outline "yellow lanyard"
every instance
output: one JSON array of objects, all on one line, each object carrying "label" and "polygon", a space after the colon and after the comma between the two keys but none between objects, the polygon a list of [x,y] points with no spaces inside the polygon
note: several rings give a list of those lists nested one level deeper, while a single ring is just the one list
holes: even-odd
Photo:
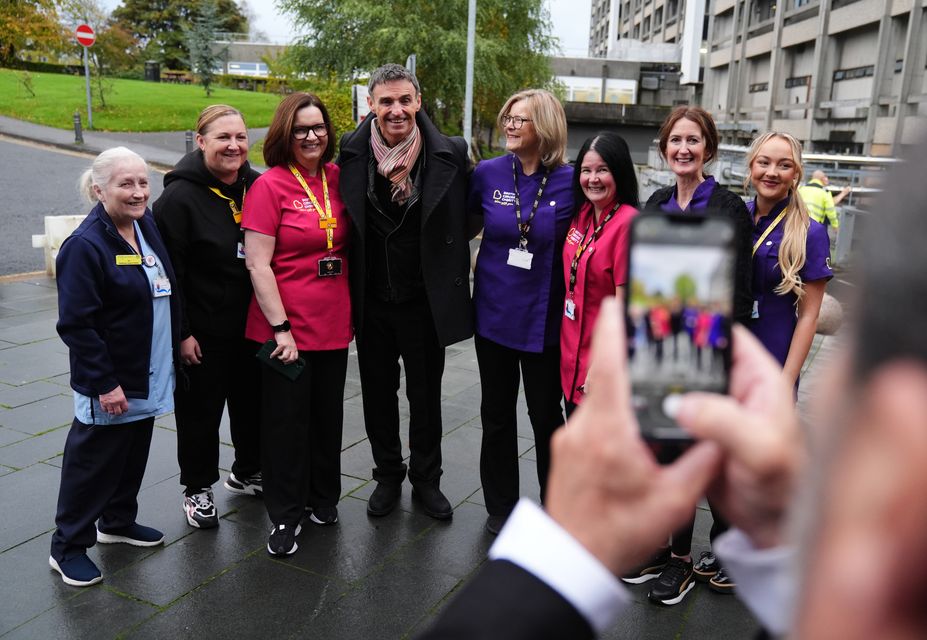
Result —
[{"label": "yellow lanyard", "polygon": [[288,164],[289,169],[308,195],[319,216],[319,228],[326,231],[327,243],[327,249],[331,252],[333,249],[333,232],[337,225],[337,221],[333,214],[330,201],[325,171],[323,166],[320,168],[325,206],[323,210],[314,194],[297,168],[293,164]]},{"label": "yellow lanyard", "polygon": [[774,229],[782,219],[786,212],[784,208],[780,213],[767,228],[756,242],[753,247],[752,252],[753,257],[762,243]]},{"label": "yellow lanyard", "polygon": [[[236,224],[240,224],[242,219],[242,213],[234,199],[227,197],[217,188],[213,187],[208,187],[211,191],[221,198],[227,201],[232,212],[233,218]],[[243,187],[242,202],[246,194],[246,187]]]}]

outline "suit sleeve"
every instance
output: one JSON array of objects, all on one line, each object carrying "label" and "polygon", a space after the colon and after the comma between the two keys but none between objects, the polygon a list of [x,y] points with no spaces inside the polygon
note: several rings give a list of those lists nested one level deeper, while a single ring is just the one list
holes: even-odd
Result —
[{"label": "suit sleeve", "polygon": [[517,565],[504,560],[494,560],[487,563],[469,583],[440,614],[432,626],[419,636],[419,640],[446,640],[479,638],[483,640],[560,640],[564,638],[579,640],[594,638],[593,630],[587,621],[571,604],[545,583]]}]

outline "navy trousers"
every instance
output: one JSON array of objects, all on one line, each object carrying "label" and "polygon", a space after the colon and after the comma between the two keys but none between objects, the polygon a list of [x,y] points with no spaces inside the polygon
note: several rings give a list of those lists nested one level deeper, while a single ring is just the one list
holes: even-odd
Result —
[{"label": "navy trousers", "polygon": [[56,517],[56,530],[51,541],[51,556],[58,562],[82,554],[96,542],[96,521],[101,531],[112,531],[135,523],[138,508],[137,497],[147,464],[154,422],[154,417],[128,423],[115,425],[86,425],[75,419],[67,436],[63,459]]}]

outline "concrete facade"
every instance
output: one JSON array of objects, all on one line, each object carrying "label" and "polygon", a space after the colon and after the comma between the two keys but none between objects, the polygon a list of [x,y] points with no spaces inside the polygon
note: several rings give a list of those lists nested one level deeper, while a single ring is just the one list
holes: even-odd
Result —
[{"label": "concrete facade", "polygon": [[807,151],[898,156],[905,141],[916,139],[927,127],[927,76],[927,35],[923,0],[718,0],[708,3],[703,24],[684,25],[685,0],[594,0],[592,7],[590,54],[606,56],[611,44],[602,38],[638,40],[645,43],[681,43],[684,29],[702,29],[703,85],[696,90],[692,99],[714,113],[726,143],[745,144],[758,132],[772,129],[791,133],[804,142]]}]

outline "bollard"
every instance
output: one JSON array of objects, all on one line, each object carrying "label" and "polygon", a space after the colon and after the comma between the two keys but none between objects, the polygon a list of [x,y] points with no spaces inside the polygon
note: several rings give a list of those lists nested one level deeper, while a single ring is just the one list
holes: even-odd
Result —
[{"label": "bollard", "polygon": [[190,129],[185,132],[185,145],[186,153],[190,153],[195,148],[193,143],[194,139],[193,133]]},{"label": "bollard", "polygon": [[73,118],[74,129],[75,135],[75,144],[83,144],[84,142],[82,132],[81,117],[79,111],[75,111]]}]

